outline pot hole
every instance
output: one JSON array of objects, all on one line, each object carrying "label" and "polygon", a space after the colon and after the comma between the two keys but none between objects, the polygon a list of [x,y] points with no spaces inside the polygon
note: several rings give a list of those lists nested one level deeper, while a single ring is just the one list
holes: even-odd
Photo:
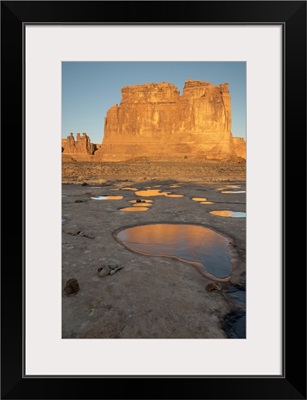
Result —
[{"label": "pot hole", "polygon": [[165,197],[174,198],[180,198],[184,196],[180,194],[179,194],[166,194]]},{"label": "pot hole", "polygon": [[216,210],[214,211],[210,211],[211,214],[219,216],[226,217],[241,218],[246,217],[246,212],[240,212],[225,210]]},{"label": "pot hole", "polygon": [[220,192],[223,194],[239,194],[246,193],[246,191],[236,191],[224,190]]},{"label": "pot hole", "polygon": [[123,199],[123,196],[97,196],[95,197],[91,197],[91,199],[96,200],[119,200]]},{"label": "pot hole", "polygon": [[147,207],[142,206],[138,206],[136,203],[134,206],[130,207],[121,208],[120,211],[131,212],[143,212],[149,210],[149,208]]},{"label": "pot hole", "polygon": [[215,189],[218,191],[233,189],[239,189],[242,187],[239,185],[226,185],[226,186],[219,188]]},{"label": "pot hole", "polygon": [[152,189],[148,189],[146,190],[136,191],[135,194],[139,196],[145,197],[160,196],[164,196],[168,194],[167,192],[162,192],[159,190]]},{"label": "pot hole", "polygon": [[121,244],[130,250],[144,255],[153,256],[161,256],[174,258],[194,266],[204,275],[214,280],[223,281],[230,280],[231,264],[232,255],[231,257],[230,241],[225,237],[219,234],[211,229],[196,225],[180,224],[163,224],[157,224],[143,225],[125,229],[117,233],[116,237]]},{"label": "pot hole", "polygon": [[163,196],[167,197],[176,198],[183,197],[183,195],[169,192],[162,192],[161,190],[149,189],[147,190],[143,190],[135,192],[135,194],[141,197],[148,197]]},{"label": "pot hole", "polygon": [[135,203],[134,202],[133,207],[149,207],[153,204],[151,203],[146,203],[140,202],[142,203]]}]

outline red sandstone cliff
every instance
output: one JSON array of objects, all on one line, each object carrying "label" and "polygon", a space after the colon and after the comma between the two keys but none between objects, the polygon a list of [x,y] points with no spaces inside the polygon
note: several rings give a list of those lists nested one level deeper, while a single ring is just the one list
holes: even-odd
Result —
[{"label": "red sandstone cliff", "polygon": [[66,138],[68,139],[62,139],[62,150],[64,154],[75,154],[77,153],[82,154],[86,154],[90,155],[94,154],[95,146],[91,142],[90,138],[85,134],[87,133],[82,133],[82,137],[79,132],[76,135],[76,141],[74,138],[73,133],[69,133],[71,134]]},{"label": "red sandstone cliff", "polygon": [[238,157],[242,158],[246,160],[246,140],[245,142],[244,138],[233,138],[233,139],[235,150],[237,157]]},{"label": "red sandstone cliff", "polygon": [[105,122],[103,145],[95,154],[95,159],[110,161],[121,161],[141,157],[147,157],[151,159],[201,158],[206,159],[235,159],[236,155],[231,130],[231,102],[228,84],[214,85],[208,82],[194,81],[188,79],[185,84],[182,96],[177,88],[172,84],[165,82],[123,87],[121,105],[115,105],[108,110]]},{"label": "red sandstone cliff", "polygon": [[71,158],[78,161],[87,161],[91,160],[94,153],[96,149],[96,145],[92,143],[90,139],[86,133],[82,133],[82,137],[79,132],[76,135],[76,141],[72,133],[71,133],[66,139],[62,139],[62,151],[63,157],[69,159]]}]

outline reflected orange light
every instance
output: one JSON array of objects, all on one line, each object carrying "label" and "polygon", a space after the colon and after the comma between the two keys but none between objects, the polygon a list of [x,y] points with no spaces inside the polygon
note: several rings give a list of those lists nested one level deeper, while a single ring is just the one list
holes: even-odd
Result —
[{"label": "reflected orange light", "polygon": [[164,196],[168,193],[166,192],[161,192],[160,190],[148,189],[149,190],[144,190],[135,192],[136,195],[145,197],[160,196]]},{"label": "reflected orange light", "polygon": [[146,207],[136,207],[132,206],[132,207],[121,208],[120,210],[122,211],[129,212],[143,212],[148,210],[150,208]]},{"label": "reflected orange light", "polygon": [[234,191],[224,190],[220,193],[227,194],[239,194],[246,193],[246,191]]},{"label": "reflected orange light", "polygon": [[123,196],[98,196],[96,197],[91,197],[91,199],[96,200],[119,200],[123,199]]},{"label": "reflected orange light", "polygon": [[[117,235],[118,240],[124,245],[131,250],[143,254],[160,256],[173,257],[198,267],[203,274],[212,278],[212,274],[216,279],[225,279],[229,277],[231,265],[231,256],[229,244],[229,240],[211,229],[196,225],[178,224],[152,224],[148,225],[137,226],[120,231]],[[136,208],[130,211],[141,209]]]},{"label": "reflected orange light", "polygon": [[238,212],[226,210],[217,210],[215,211],[211,211],[210,213],[214,215],[225,217],[230,217],[239,218],[246,217],[246,212]]}]

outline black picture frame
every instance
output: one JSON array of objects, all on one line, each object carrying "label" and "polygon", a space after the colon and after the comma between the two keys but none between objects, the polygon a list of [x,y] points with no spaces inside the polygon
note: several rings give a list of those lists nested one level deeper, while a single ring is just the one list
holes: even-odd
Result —
[{"label": "black picture frame", "polygon": [[[2,168],[2,223],[1,338],[1,395],[3,399],[163,399],[306,399],[306,229],[301,234],[297,234],[297,221],[306,228],[306,1],[230,1],[164,2],[44,1],[1,1],[1,77],[2,95],[1,118]],[[283,92],[284,117],[283,126],[283,245],[284,291],[283,376],[219,377],[194,376],[188,377],[175,376],[147,377],[142,376],[105,378],[101,377],[23,377],[24,353],[24,297],[25,239],[24,212],[25,208],[24,111],[24,91],[23,72],[24,54],[23,31],[26,23],[103,24],[254,24],[279,24],[283,26],[284,39]],[[12,164],[18,169],[17,173],[9,169]],[[8,250],[19,246],[20,252]]]}]

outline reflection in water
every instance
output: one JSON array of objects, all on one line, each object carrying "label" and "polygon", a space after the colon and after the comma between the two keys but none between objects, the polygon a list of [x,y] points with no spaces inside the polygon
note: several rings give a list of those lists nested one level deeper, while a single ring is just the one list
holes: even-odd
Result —
[{"label": "reflection in water", "polygon": [[192,198],[193,202],[194,201],[200,202],[207,201],[207,198],[197,197]]},{"label": "reflection in water", "polygon": [[246,193],[246,191],[234,191],[224,190],[220,193],[227,194],[233,194]]},{"label": "reflection in water", "polygon": [[137,191],[138,189],[137,188],[125,187],[126,188],[121,188],[121,190],[132,191]]},{"label": "reflection in water", "polygon": [[123,208],[119,209],[122,211],[131,212],[141,212],[146,211],[150,208],[146,207],[142,206],[143,207],[134,207],[137,205],[133,205],[135,206]]},{"label": "reflection in water", "polygon": [[136,195],[144,197],[164,196],[166,197],[177,198],[183,197],[183,195],[179,194],[173,194],[170,192],[163,192],[160,190],[153,189],[149,189],[147,190],[143,190],[135,192]]},{"label": "reflection in water", "polygon": [[239,185],[225,185],[227,186],[220,188],[215,189],[218,191],[220,191],[230,189],[239,189],[242,187]]},{"label": "reflection in water", "polygon": [[96,200],[119,200],[123,199],[123,196],[97,196],[95,197],[91,197],[91,199]]},{"label": "reflection in water", "polygon": [[170,188],[178,188],[181,186],[178,184],[174,184],[170,185]]},{"label": "reflection in water", "polygon": [[216,211],[211,211],[210,213],[214,215],[225,217],[230,217],[239,218],[246,217],[246,212],[238,212],[226,210],[218,210]]},{"label": "reflection in water", "polygon": [[146,190],[143,190],[135,192],[136,195],[141,196],[147,197],[158,196],[164,196],[168,194],[167,192],[162,192],[159,190],[150,189]]},{"label": "reflection in water", "polygon": [[172,198],[180,198],[184,196],[180,194],[167,194],[164,196]]},{"label": "reflection in water", "polygon": [[229,277],[231,266],[231,254],[228,239],[210,229],[201,226],[181,224],[149,224],[151,225],[137,226],[120,231],[117,235],[117,239],[125,246],[129,249],[142,254],[156,256],[163,256],[176,258],[198,267],[203,274],[217,280],[222,280]]},{"label": "reflection in water", "polygon": [[214,202],[208,201],[204,201],[200,202],[200,204],[214,204]]}]

